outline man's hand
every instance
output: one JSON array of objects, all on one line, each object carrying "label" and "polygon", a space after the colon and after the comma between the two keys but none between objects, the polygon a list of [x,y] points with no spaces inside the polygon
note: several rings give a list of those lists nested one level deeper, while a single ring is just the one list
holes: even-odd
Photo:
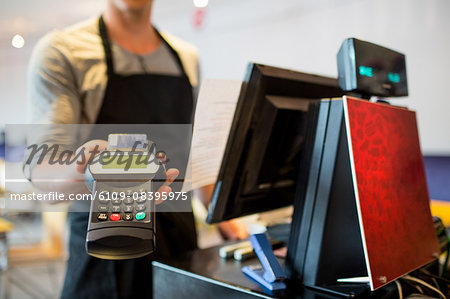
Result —
[{"label": "man's hand", "polygon": [[[226,240],[233,240],[244,239],[248,237],[249,235],[246,227],[243,223],[236,219],[232,219],[234,220],[225,221],[218,224],[219,230],[222,236]],[[205,206],[207,209],[211,199],[214,187],[214,185],[212,184],[196,190],[195,191],[197,195]]]},{"label": "man's hand", "polygon": [[[172,192],[172,188],[170,186],[171,183],[177,178],[179,174],[179,170],[174,168],[171,168],[166,171],[166,179],[163,185],[159,188],[157,192],[160,193],[161,193],[160,196],[154,196],[157,198],[162,198],[162,195],[164,191],[166,195],[167,194],[171,192]],[[156,204],[159,204],[165,201],[160,200],[155,200]]]},{"label": "man's hand", "polygon": [[222,236],[225,240],[238,240],[247,238],[249,235],[247,228],[245,224],[236,219],[232,219],[232,220],[222,222],[218,224],[218,227],[220,232]]}]

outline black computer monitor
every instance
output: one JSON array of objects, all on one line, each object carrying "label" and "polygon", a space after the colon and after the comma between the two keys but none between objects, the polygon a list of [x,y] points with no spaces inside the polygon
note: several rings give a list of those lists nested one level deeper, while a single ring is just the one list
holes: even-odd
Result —
[{"label": "black computer monitor", "polygon": [[322,98],[342,96],[343,92],[338,86],[337,79],[258,64],[250,63],[247,70],[237,105],[222,163],[209,208],[207,222],[213,223],[237,217],[278,208],[292,204],[296,191],[303,190],[302,185],[306,184],[309,167],[312,141],[314,135],[317,113],[308,113],[311,102],[318,102]]}]

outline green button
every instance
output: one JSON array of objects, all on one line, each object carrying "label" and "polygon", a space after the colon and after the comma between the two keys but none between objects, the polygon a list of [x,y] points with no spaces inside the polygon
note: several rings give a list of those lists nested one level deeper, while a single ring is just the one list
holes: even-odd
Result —
[{"label": "green button", "polygon": [[138,212],[135,217],[136,220],[141,220],[145,219],[146,215],[145,212]]}]

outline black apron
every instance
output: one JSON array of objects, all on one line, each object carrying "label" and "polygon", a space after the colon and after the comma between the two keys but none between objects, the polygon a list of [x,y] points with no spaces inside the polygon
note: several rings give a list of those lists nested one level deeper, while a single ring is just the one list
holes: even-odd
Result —
[{"label": "black apron", "polygon": [[[70,226],[69,255],[66,275],[62,294],[62,298],[152,298],[152,276],[151,261],[161,257],[166,258],[197,248],[196,235],[193,215],[191,212],[157,213],[156,218],[156,252],[145,257],[136,259],[120,261],[111,261],[94,258],[88,255],[85,250],[85,242],[88,219],[88,213],[69,213]],[[106,59],[108,80],[102,106],[97,118],[97,124],[192,124],[194,105],[192,88],[179,57],[175,50],[160,36],[161,40],[171,51],[182,72],[182,76],[175,76],[152,74],[119,75],[114,72],[111,46],[102,17],[99,18],[99,30],[102,41]]]}]

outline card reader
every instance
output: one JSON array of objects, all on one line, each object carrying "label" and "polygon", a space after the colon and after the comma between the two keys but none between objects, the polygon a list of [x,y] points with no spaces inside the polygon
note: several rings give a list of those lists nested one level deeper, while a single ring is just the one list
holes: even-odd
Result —
[{"label": "card reader", "polygon": [[155,248],[155,216],[153,186],[155,177],[164,177],[164,167],[156,157],[156,152],[154,144],[148,140],[146,134],[109,134],[108,139],[108,148],[95,156],[86,168],[86,181],[93,195],[91,204],[86,242],[86,249],[88,254],[98,258],[114,260],[137,258],[152,253]]}]

